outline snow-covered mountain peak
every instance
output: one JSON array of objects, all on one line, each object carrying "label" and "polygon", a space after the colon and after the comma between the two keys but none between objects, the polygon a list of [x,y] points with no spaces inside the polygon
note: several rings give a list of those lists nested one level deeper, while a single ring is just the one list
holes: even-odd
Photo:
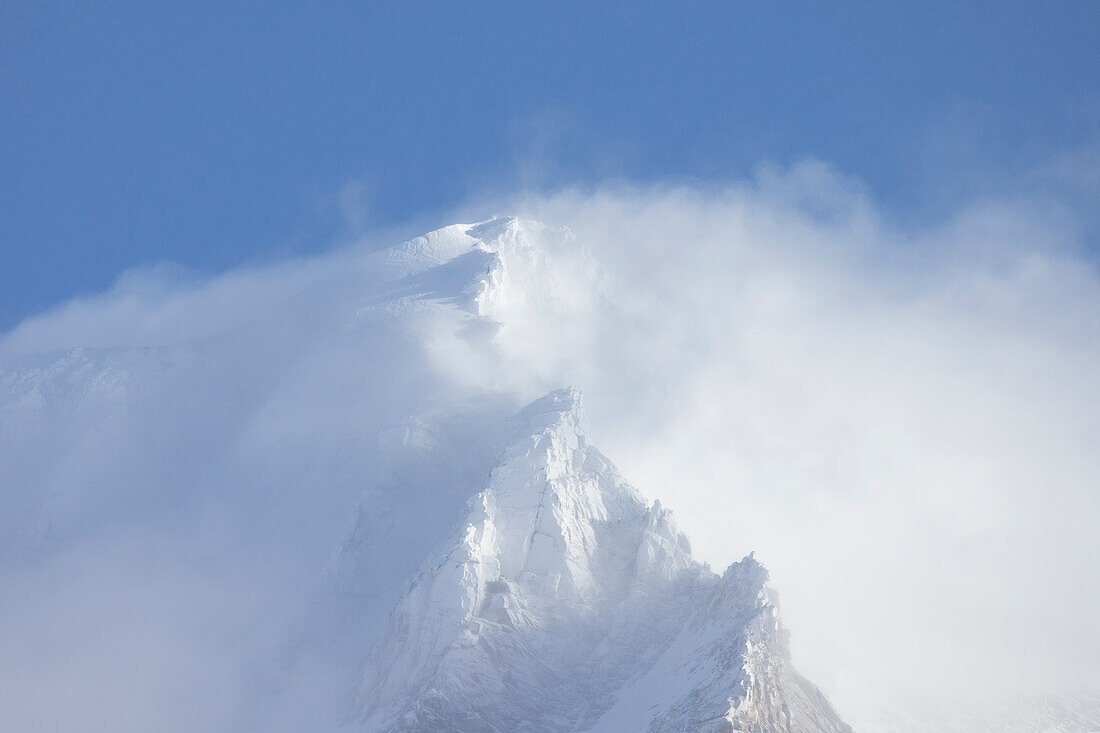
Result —
[{"label": "snow-covered mountain peak", "polygon": [[553,391],[526,406],[517,416],[516,421],[524,424],[533,431],[562,430],[574,432],[581,441],[587,437],[587,420],[581,391],[573,387]]},{"label": "snow-covered mountain peak", "polygon": [[466,234],[475,238],[489,248],[499,248],[505,246],[528,246],[530,242],[526,235],[527,230],[536,230],[546,228],[542,223],[531,220],[522,220],[516,217],[497,217],[466,227]]},{"label": "snow-covered mountain peak", "polygon": [[524,408],[513,420],[514,433],[482,490],[469,501],[464,519],[410,585],[391,616],[390,627],[371,652],[362,689],[360,712],[369,730],[553,731],[588,730],[733,731],[750,722],[753,730],[845,730],[820,693],[791,670],[763,567],[751,556],[717,576],[691,559],[689,544],[657,501],[650,505],[587,440],[580,391],[556,390]]},{"label": "snow-covered mountain peak", "polygon": [[540,335],[544,341],[550,332],[575,320],[577,307],[583,308],[590,298],[591,284],[599,274],[593,260],[566,228],[548,226],[539,222],[511,217],[491,219],[480,223],[451,225],[362,257],[357,268],[360,288],[366,287],[367,311],[381,310],[386,313],[415,311],[434,306],[455,306],[468,317],[508,329],[510,344],[526,351],[528,340]]},{"label": "snow-covered mountain peak", "polygon": [[443,264],[476,250],[490,253],[513,254],[520,251],[539,247],[545,235],[562,238],[569,234],[566,229],[554,229],[534,220],[524,220],[514,217],[497,217],[479,223],[449,225],[392,246],[379,252],[367,255],[365,259],[375,266],[377,260],[382,259],[398,267],[403,274],[410,274]]},{"label": "snow-covered mountain peak", "polygon": [[[557,390],[528,406],[517,416],[520,437],[506,449],[480,500],[493,524],[501,576],[519,583],[532,583],[553,589],[557,594],[591,600],[623,595],[632,583],[635,554],[649,530],[666,527],[661,521],[650,521],[649,512],[664,516],[659,506],[652,510],[641,495],[621,477],[610,462],[588,443],[582,399],[578,389]],[[672,529],[675,538],[671,545],[679,549],[679,557],[672,563],[678,568],[687,565],[687,542]]]}]

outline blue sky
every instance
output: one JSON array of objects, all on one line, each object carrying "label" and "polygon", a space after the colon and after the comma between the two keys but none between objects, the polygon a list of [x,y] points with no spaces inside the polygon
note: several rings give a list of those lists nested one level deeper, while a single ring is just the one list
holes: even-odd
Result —
[{"label": "blue sky", "polygon": [[1030,172],[1096,147],[1100,122],[1100,3],[804,3],[120,3],[2,2],[0,14],[0,329],[71,296],[102,290],[125,268],[166,259],[203,271],[326,247],[355,227],[387,226],[427,216],[483,192],[590,182],[606,178],[724,180],[749,175],[763,160],[783,165],[811,156],[865,181],[874,196],[899,217],[934,217],[960,198],[1028,184]]}]

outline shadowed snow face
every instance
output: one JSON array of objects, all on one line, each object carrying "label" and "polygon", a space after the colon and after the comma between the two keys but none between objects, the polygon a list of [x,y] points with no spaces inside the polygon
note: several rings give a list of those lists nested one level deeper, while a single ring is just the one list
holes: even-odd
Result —
[{"label": "shadowed snow face", "polygon": [[[178,720],[182,731],[255,725],[258,706],[292,730],[338,706],[341,682],[361,661],[331,638],[369,636],[375,616],[458,514],[463,498],[482,480],[503,415],[549,389],[572,384],[584,390],[595,440],[642,492],[671,506],[700,556],[719,566],[756,549],[781,593],[796,661],[858,729],[884,696],[1027,691],[1098,685],[1096,532],[1100,395],[1100,287],[1070,214],[1032,201],[978,201],[935,228],[908,229],[885,222],[859,187],[815,165],[721,190],[610,188],[492,204],[549,224],[523,227],[524,246],[476,252],[460,240],[427,270],[358,250],[185,284],[160,271],[130,274],[111,292],[27,321],[1,340],[2,375],[0,542],[7,593],[0,605],[0,705],[28,726],[47,699],[54,729],[148,728],[150,721]],[[382,547],[367,570],[378,581],[355,591],[352,610],[314,622],[315,600],[340,573],[329,561],[347,537]],[[332,627],[326,644],[297,654],[303,625]],[[487,298],[467,286],[497,278]],[[202,701],[178,715],[180,693]],[[120,707],[120,689],[140,699]]]}]

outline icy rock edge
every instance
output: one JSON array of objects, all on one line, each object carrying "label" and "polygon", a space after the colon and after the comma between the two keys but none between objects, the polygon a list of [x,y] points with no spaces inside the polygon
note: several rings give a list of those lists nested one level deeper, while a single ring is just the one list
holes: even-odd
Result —
[{"label": "icy rock edge", "polygon": [[765,569],[750,555],[718,576],[691,558],[689,544],[659,502],[648,503],[588,441],[579,391],[557,390],[526,407],[514,420],[516,438],[504,450],[484,489],[468,502],[463,520],[409,585],[391,615],[388,629],[369,654],[358,701],[359,723],[369,731],[754,731],[849,731],[821,693],[792,669]]}]

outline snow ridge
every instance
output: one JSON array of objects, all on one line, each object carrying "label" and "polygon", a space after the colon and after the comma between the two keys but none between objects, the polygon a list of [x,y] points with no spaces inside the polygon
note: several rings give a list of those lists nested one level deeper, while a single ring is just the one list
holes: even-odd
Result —
[{"label": "snow ridge", "polygon": [[368,657],[359,708],[366,729],[380,731],[581,731],[585,730],[714,731],[847,731],[819,691],[791,670],[766,571],[752,556],[732,565],[721,578],[691,559],[689,544],[657,501],[649,504],[588,441],[580,392],[565,388],[528,405],[514,420],[515,435],[482,491],[468,502],[465,518],[407,589],[391,616],[389,629]]}]

